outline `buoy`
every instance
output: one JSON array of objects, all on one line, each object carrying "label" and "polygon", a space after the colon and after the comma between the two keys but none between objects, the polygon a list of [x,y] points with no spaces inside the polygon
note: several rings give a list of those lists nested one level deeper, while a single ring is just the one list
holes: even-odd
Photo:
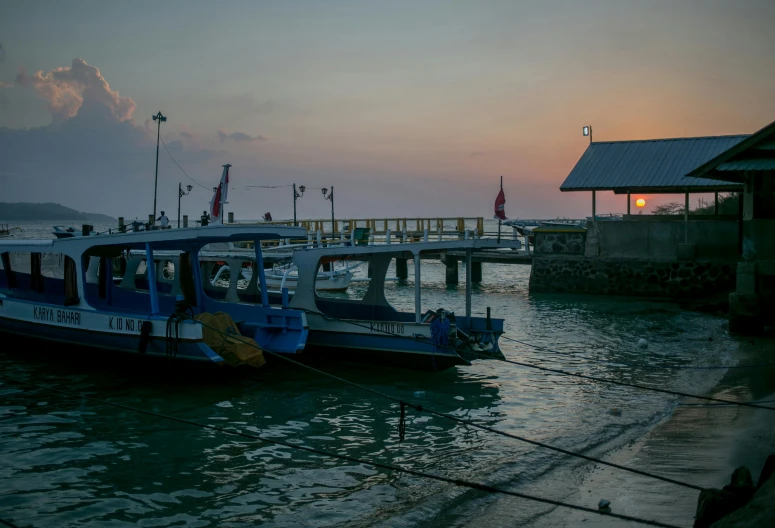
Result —
[{"label": "buoy", "polygon": [[603,499],[601,499],[598,504],[598,506],[599,510],[606,511],[610,511],[610,501]]},{"label": "buoy", "polygon": [[645,339],[641,338],[638,342],[637,344],[638,348],[642,349],[646,349],[648,347],[648,343]]}]

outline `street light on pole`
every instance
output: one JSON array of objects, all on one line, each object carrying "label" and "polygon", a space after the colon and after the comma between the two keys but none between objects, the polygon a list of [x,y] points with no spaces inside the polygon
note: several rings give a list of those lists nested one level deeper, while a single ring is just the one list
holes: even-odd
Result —
[{"label": "street light on pole", "polygon": [[301,197],[304,193],[307,188],[303,185],[299,186],[297,191],[297,187],[295,183],[292,185],[293,193],[293,220],[294,226],[297,226],[296,204],[296,200]]},{"label": "street light on pole", "polygon": [[330,192],[327,196],[327,188],[322,188],[321,190],[325,200],[331,200],[331,217],[332,225],[331,229],[332,235],[336,230],[335,218],[334,211],[334,186],[331,186]]},{"label": "street light on pole", "polygon": [[157,128],[157,140],[156,163],[155,178],[154,193],[153,214],[153,218],[156,219],[157,192],[158,176],[159,152],[160,130],[160,126],[162,122],[166,122],[167,118],[159,111],[156,115],[152,116],[153,121],[158,121]]},{"label": "street light on pole", "polygon": [[177,223],[177,227],[180,228],[181,198],[186,195],[188,195],[192,191],[193,187],[192,185],[187,185],[186,191],[183,191],[182,184],[183,183],[179,182],[179,195],[178,206]]}]

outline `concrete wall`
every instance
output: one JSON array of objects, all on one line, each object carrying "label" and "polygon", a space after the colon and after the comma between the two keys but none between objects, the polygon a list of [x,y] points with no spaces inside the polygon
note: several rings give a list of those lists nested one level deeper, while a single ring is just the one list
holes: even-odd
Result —
[{"label": "concrete wall", "polygon": [[[687,241],[694,246],[694,256],[700,260],[738,260],[739,225],[737,220],[723,220],[691,220],[687,223],[673,220],[661,221],[642,221],[630,220],[597,222],[597,236],[592,232],[596,229],[591,221],[587,223],[588,241],[587,255],[608,258],[635,258],[675,260],[679,259],[678,247]],[[589,243],[598,244],[598,249],[589,247]],[[685,235],[688,227],[688,237]]]},{"label": "concrete wall", "polygon": [[757,219],[743,221],[743,257],[747,260],[775,260],[775,219]]}]

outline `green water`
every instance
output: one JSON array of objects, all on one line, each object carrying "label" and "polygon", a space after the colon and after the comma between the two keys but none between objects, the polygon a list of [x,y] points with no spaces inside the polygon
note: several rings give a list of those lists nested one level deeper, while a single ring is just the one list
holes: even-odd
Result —
[{"label": "green water", "polygon": [[[235,438],[213,431],[2,381],[0,385],[0,517],[21,526],[54,527],[192,526],[455,526],[484,518],[497,499],[485,493],[275,446]],[[0,337],[0,372],[15,379],[54,386],[111,401],[208,424],[231,427],[291,443],[562,500],[587,476],[590,465],[529,445],[409,410],[405,442],[398,442],[398,405],[340,382],[270,359],[264,368],[250,373],[217,375],[209,371],[188,371],[163,362],[116,363],[106,354],[77,359],[80,352]],[[725,371],[669,368],[732,365],[740,358],[738,341],[727,335],[722,317],[680,311],[675,305],[624,299],[527,295],[529,266],[485,265],[485,283],[474,291],[474,313],[483,314],[486,306],[506,321],[506,336],[579,356],[571,358],[506,341],[500,343],[506,357],[609,378],[698,393],[710,392]],[[672,413],[679,401],[676,397],[576,379],[493,361],[477,361],[472,365],[433,374],[343,363],[321,365],[324,370],[386,393],[481,424],[599,457],[639,438]],[[464,287],[446,288],[442,264],[423,265],[424,309],[446,308],[464,312]],[[521,501],[508,520],[508,525],[530,524],[553,508]],[[387,297],[397,308],[412,308],[413,286],[389,283]],[[691,460],[664,470],[679,479],[691,468]],[[646,350],[636,347],[639,338],[649,341]]]}]

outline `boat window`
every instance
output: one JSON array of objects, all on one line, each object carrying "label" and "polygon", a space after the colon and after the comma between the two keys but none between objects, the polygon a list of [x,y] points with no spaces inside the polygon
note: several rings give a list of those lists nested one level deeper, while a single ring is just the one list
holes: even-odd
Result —
[{"label": "boat window", "polygon": [[[58,253],[43,253],[35,252],[29,253],[9,252],[0,254],[0,262],[2,266],[0,273],[0,288],[13,290],[13,295],[26,299],[39,301],[54,304],[78,303],[77,282],[77,275],[74,261],[68,257]],[[72,269],[65,266],[69,259]],[[70,271],[69,277],[65,271]]]},{"label": "boat window", "polygon": [[[224,300],[228,302],[255,303],[261,303],[258,276],[254,273],[256,264],[255,245],[253,241],[234,241],[226,243],[213,243],[203,246],[198,255],[201,275],[206,296],[215,300]],[[273,290],[269,284],[268,291]]]},{"label": "boat window", "polygon": [[172,281],[175,277],[175,266],[174,262],[169,260],[164,260],[162,267],[162,278],[165,280]]}]

